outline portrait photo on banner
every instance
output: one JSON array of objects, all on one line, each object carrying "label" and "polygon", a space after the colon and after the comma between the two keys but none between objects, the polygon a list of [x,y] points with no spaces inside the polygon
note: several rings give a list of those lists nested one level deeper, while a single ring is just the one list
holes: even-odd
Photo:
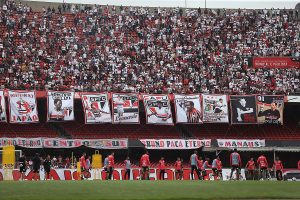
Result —
[{"label": "portrait photo on banner", "polygon": [[171,108],[169,99],[168,95],[143,95],[145,111],[146,113],[146,120],[148,124],[160,124],[173,125],[173,122]]},{"label": "portrait photo on banner", "polygon": [[257,117],[256,100],[256,96],[254,95],[232,95],[231,97],[230,95],[231,113],[231,123],[234,124],[256,124],[257,122]]},{"label": "portrait photo on banner", "polygon": [[258,118],[258,123],[263,124],[277,124],[282,125],[283,123],[283,118],[284,100],[284,96],[280,95],[259,95],[257,98]]},{"label": "portrait photo on banner", "polygon": [[85,123],[88,124],[107,123],[111,123],[111,114],[110,110],[109,101],[107,93],[97,93],[99,94],[94,93],[96,94],[81,94],[81,97],[84,110],[85,119]]},{"label": "portrait photo on banner", "polygon": [[174,97],[175,108],[176,114],[176,123],[191,123],[193,124],[202,123],[202,119],[203,115],[201,105],[200,99],[200,95],[199,94],[191,95],[183,95],[175,94]]},{"label": "portrait photo on banner", "polygon": [[48,91],[47,98],[48,110],[47,121],[54,122],[70,121],[74,120],[74,92],[65,91],[65,92]]},{"label": "portrait photo on banner", "polygon": [[227,96],[225,95],[208,95],[204,94],[202,95],[203,109],[203,122],[212,123],[227,123],[229,122],[228,115],[228,109]]},{"label": "portrait photo on banner", "polygon": [[138,123],[140,122],[139,117],[139,101],[138,94],[129,94],[117,93],[113,93],[112,98],[112,105],[113,119],[113,123],[118,124],[125,124]]}]

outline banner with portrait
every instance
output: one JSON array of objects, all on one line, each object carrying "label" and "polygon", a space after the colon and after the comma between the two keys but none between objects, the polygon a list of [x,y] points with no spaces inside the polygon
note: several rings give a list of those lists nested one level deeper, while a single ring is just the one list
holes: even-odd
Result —
[{"label": "banner with portrait", "polygon": [[227,96],[225,95],[208,95],[204,94],[202,95],[203,109],[203,122],[222,123],[229,123],[228,110]]},{"label": "banner with portrait", "polygon": [[231,123],[234,124],[256,124],[257,122],[257,117],[256,100],[256,96],[254,95],[237,95],[235,96],[230,96],[231,112]]},{"label": "banner with portrait", "polygon": [[74,92],[66,91],[48,91],[47,96],[47,102],[48,108],[47,117],[47,121],[54,122],[70,121],[74,120]]},{"label": "banner with portrait", "polygon": [[5,100],[4,91],[0,90],[0,122],[7,122],[6,107]]},{"label": "banner with portrait", "polygon": [[258,123],[263,124],[283,124],[283,118],[284,100],[284,96],[282,95],[258,95],[257,98],[258,118]]},{"label": "banner with portrait", "polygon": [[10,123],[34,123],[39,122],[39,120],[36,101],[36,96],[35,91],[9,91],[8,93],[9,97]]},{"label": "banner with portrait", "polygon": [[108,95],[105,93],[93,94],[89,93],[91,94],[81,94],[81,97],[83,105],[85,117],[85,123],[88,124],[107,123],[111,123],[111,115],[110,111]]},{"label": "banner with portrait", "polygon": [[149,124],[158,124],[173,125],[173,122],[171,108],[169,99],[168,95],[143,95],[144,104],[146,115],[146,122]]},{"label": "banner with portrait", "polygon": [[196,124],[198,123],[202,123],[202,112],[200,100],[200,95],[183,95],[175,94],[174,97],[174,101],[176,113],[176,123],[192,123]]},{"label": "banner with portrait", "polygon": [[118,124],[139,123],[139,99],[137,94],[131,94],[113,93],[112,98],[112,105],[113,119],[113,123]]}]

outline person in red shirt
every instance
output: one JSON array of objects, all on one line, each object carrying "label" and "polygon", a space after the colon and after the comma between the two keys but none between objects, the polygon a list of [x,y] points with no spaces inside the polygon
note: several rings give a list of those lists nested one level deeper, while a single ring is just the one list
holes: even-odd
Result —
[{"label": "person in red shirt", "polygon": [[217,158],[217,165],[218,177],[221,181],[223,179],[222,176],[222,160],[221,162],[219,155]]},{"label": "person in red shirt", "polygon": [[230,163],[231,167],[232,167],[230,176],[230,180],[232,180],[232,176],[234,171],[236,171],[236,179],[239,180],[240,176],[240,168],[242,165],[242,164],[241,160],[240,155],[237,151],[237,149],[234,149],[234,152],[230,154]]},{"label": "person in red shirt", "polygon": [[[140,167],[142,167],[142,180],[145,180],[146,178],[146,176],[148,181],[149,179],[149,169],[150,163],[149,154],[147,150],[145,153],[146,154],[143,154],[140,160]],[[147,176],[146,175],[147,172]]]},{"label": "person in red shirt", "polygon": [[175,176],[176,180],[181,180],[182,178],[182,167],[183,169],[182,164],[182,162],[180,158],[181,157],[178,157],[176,162],[175,163]]},{"label": "person in red shirt", "polygon": [[158,167],[160,171],[159,178],[160,180],[164,180],[164,176],[166,167],[164,159],[164,157],[161,157],[160,161],[159,162],[159,166]]},{"label": "person in red shirt", "polygon": [[259,167],[260,173],[260,178],[264,180],[265,180],[267,176],[268,164],[266,157],[263,155],[262,155],[258,158],[257,163]]},{"label": "person in red shirt", "polygon": [[279,160],[279,157],[276,157],[275,162],[274,160],[273,168],[276,174],[276,176],[277,180],[281,181],[283,178],[283,166],[281,160]]},{"label": "person in red shirt", "polygon": [[298,162],[298,170],[300,170],[300,159]]},{"label": "person in red shirt", "polygon": [[81,177],[81,180],[85,179],[84,178],[84,174],[86,170],[87,166],[86,168],[86,153],[83,153],[82,156],[81,155],[79,162],[80,160],[81,175],[80,173]]},{"label": "person in red shirt", "polygon": [[111,180],[112,178],[112,176],[114,168],[114,163],[115,165],[114,158],[114,152],[112,152],[108,157],[108,168],[109,174],[108,179]]},{"label": "person in red shirt", "polygon": [[250,159],[247,163],[245,167],[247,170],[248,179],[250,180],[254,180],[254,173],[256,166],[255,168],[255,163],[253,158],[250,158]]},{"label": "person in red shirt", "polygon": [[203,165],[204,161],[203,161],[202,157],[199,157],[198,162],[197,160],[198,166],[198,171],[200,175],[199,177],[202,181],[203,178],[202,173]]}]

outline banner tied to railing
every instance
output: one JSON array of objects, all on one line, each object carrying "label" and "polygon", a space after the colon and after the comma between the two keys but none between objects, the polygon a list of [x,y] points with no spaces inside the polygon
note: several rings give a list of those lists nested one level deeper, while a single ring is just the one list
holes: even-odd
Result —
[{"label": "banner tied to railing", "polygon": [[123,149],[128,147],[128,139],[74,139],[52,138],[0,138],[0,148],[9,145],[19,146],[27,148],[73,148],[83,146],[99,149]]},{"label": "banner tied to railing", "polygon": [[201,140],[197,139],[186,140],[182,139],[143,139],[139,140],[144,144],[146,149],[196,149],[202,147],[211,147],[211,139],[205,139]]}]

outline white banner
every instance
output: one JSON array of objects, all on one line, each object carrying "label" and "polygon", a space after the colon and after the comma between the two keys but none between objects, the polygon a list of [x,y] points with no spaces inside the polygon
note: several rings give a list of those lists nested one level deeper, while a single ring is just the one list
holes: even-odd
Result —
[{"label": "white banner", "polygon": [[74,148],[82,146],[99,149],[121,149],[128,148],[128,139],[73,139],[53,138],[43,138],[43,147],[48,148]]},{"label": "white banner", "polygon": [[211,147],[211,139],[205,139],[201,140],[197,139],[186,140],[182,139],[140,139],[140,141],[144,144],[146,149],[196,149],[202,147]]},{"label": "white banner", "polygon": [[173,125],[173,122],[171,108],[169,99],[168,95],[143,95],[145,109],[146,115],[146,120],[148,124],[160,124]]},{"label": "white banner", "polygon": [[111,115],[110,111],[108,95],[105,93],[100,93],[98,94],[81,94],[81,97],[83,105],[85,117],[85,120],[86,124],[108,123],[111,123]]},{"label": "white banner", "polygon": [[136,94],[128,94],[114,93],[112,96],[112,101],[113,123],[117,124],[126,123],[139,123],[139,102],[138,95]]},{"label": "white banner", "polygon": [[254,148],[265,147],[265,140],[253,139],[252,141],[251,139],[247,140],[229,139],[217,139],[218,146],[220,147],[237,148]]},{"label": "white banner", "polygon": [[287,96],[287,101],[290,102],[296,103],[300,103],[300,96]]},{"label": "white banner", "polygon": [[48,91],[47,97],[48,111],[47,117],[47,121],[70,121],[74,120],[74,92],[64,91],[65,92],[52,91]]},{"label": "white banner", "polygon": [[19,138],[0,138],[0,148],[1,148],[5,146],[10,145],[19,146],[27,148],[42,148],[43,146],[43,142],[42,138],[21,138],[17,137]]},{"label": "white banner", "polygon": [[179,95],[175,94],[174,96],[174,100],[176,112],[176,122],[179,123],[202,123],[202,112],[200,100],[200,95]]},{"label": "white banner", "polygon": [[227,96],[225,95],[207,95],[203,94],[202,96],[203,98],[202,103],[203,101],[203,122],[223,123],[229,123],[228,114],[228,109]]},{"label": "white banner", "polygon": [[10,123],[34,123],[39,122],[39,120],[36,102],[36,98],[35,91],[10,91],[8,92],[9,98],[10,118]]},{"label": "white banner", "polygon": [[6,107],[5,100],[4,91],[0,90],[0,122],[7,122]]}]

